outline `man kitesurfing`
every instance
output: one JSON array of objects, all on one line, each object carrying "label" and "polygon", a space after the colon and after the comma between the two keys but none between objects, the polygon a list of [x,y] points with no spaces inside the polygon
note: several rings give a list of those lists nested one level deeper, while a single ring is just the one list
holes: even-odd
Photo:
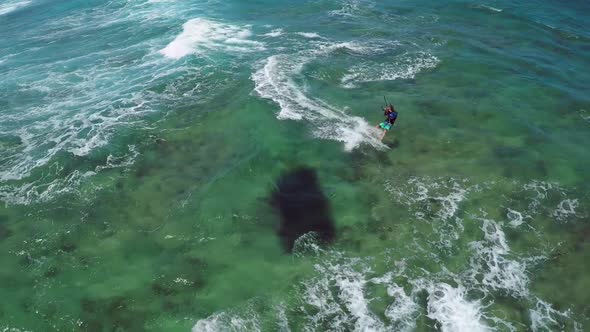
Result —
[{"label": "man kitesurfing", "polygon": [[380,123],[375,127],[383,129],[383,133],[380,139],[382,141],[386,134],[391,129],[395,122],[397,118],[398,114],[394,107],[390,102],[388,106],[388,104],[386,99],[384,95],[385,105],[387,106],[383,109],[386,120]]}]

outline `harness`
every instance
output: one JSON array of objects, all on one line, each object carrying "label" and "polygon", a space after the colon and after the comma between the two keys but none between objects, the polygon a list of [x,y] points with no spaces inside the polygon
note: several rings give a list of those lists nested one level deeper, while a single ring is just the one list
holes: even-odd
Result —
[{"label": "harness", "polygon": [[391,124],[393,124],[397,118],[398,114],[398,113],[394,111],[392,112],[388,114],[387,113],[387,118]]}]

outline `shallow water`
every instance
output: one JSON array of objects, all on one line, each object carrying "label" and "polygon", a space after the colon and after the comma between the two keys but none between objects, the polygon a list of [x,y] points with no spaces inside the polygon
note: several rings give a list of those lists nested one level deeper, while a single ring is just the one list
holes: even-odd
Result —
[{"label": "shallow water", "polygon": [[[167,331],[515,331],[584,330],[588,328],[589,182],[590,101],[588,97],[590,41],[587,2],[430,1],[219,1],[190,4],[172,1],[66,2],[36,0],[0,2],[0,201],[0,246],[2,250],[0,331],[84,330]],[[280,175],[299,166],[314,167],[331,206],[337,234],[333,245],[320,247],[311,235],[299,239],[292,255],[284,253],[276,231],[279,220],[267,201]],[[380,121],[384,94],[401,116],[382,144],[373,126]]]}]

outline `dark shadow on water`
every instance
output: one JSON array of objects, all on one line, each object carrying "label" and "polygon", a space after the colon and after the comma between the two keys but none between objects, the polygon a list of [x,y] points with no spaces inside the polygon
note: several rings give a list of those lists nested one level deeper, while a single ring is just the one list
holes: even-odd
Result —
[{"label": "dark shadow on water", "polygon": [[383,143],[391,149],[394,149],[399,147],[400,145],[400,143],[398,139],[394,139],[393,141],[389,142],[388,142]]},{"label": "dark shadow on water", "polygon": [[0,242],[12,236],[13,235],[13,231],[9,228],[8,227],[8,226],[4,224],[7,223],[7,218],[3,217],[5,216],[0,215]]},{"label": "dark shadow on water", "polygon": [[284,174],[279,178],[274,189],[271,193],[270,198],[271,205],[275,208],[281,219],[278,234],[286,251],[291,252],[295,241],[301,236],[309,232],[315,232],[322,241],[326,243],[332,241],[335,236],[335,228],[328,199],[321,190],[315,170],[303,167],[295,169]]}]

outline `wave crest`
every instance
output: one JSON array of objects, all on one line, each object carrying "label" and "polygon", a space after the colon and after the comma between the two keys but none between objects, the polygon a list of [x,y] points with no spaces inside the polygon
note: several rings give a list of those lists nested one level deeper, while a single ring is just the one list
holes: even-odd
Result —
[{"label": "wave crest", "polygon": [[205,51],[215,50],[219,50],[227,52],[243,52],[260,51],[265,49],[263,43],[248,39],[252,36],[252,32],[246,27],[242,27],[218,22],[202,18],[196,18],[190,20],[183,24],[183,31],[170,43],[159,52],[170,59],[179,59],[191,54],[203,55]]}]

